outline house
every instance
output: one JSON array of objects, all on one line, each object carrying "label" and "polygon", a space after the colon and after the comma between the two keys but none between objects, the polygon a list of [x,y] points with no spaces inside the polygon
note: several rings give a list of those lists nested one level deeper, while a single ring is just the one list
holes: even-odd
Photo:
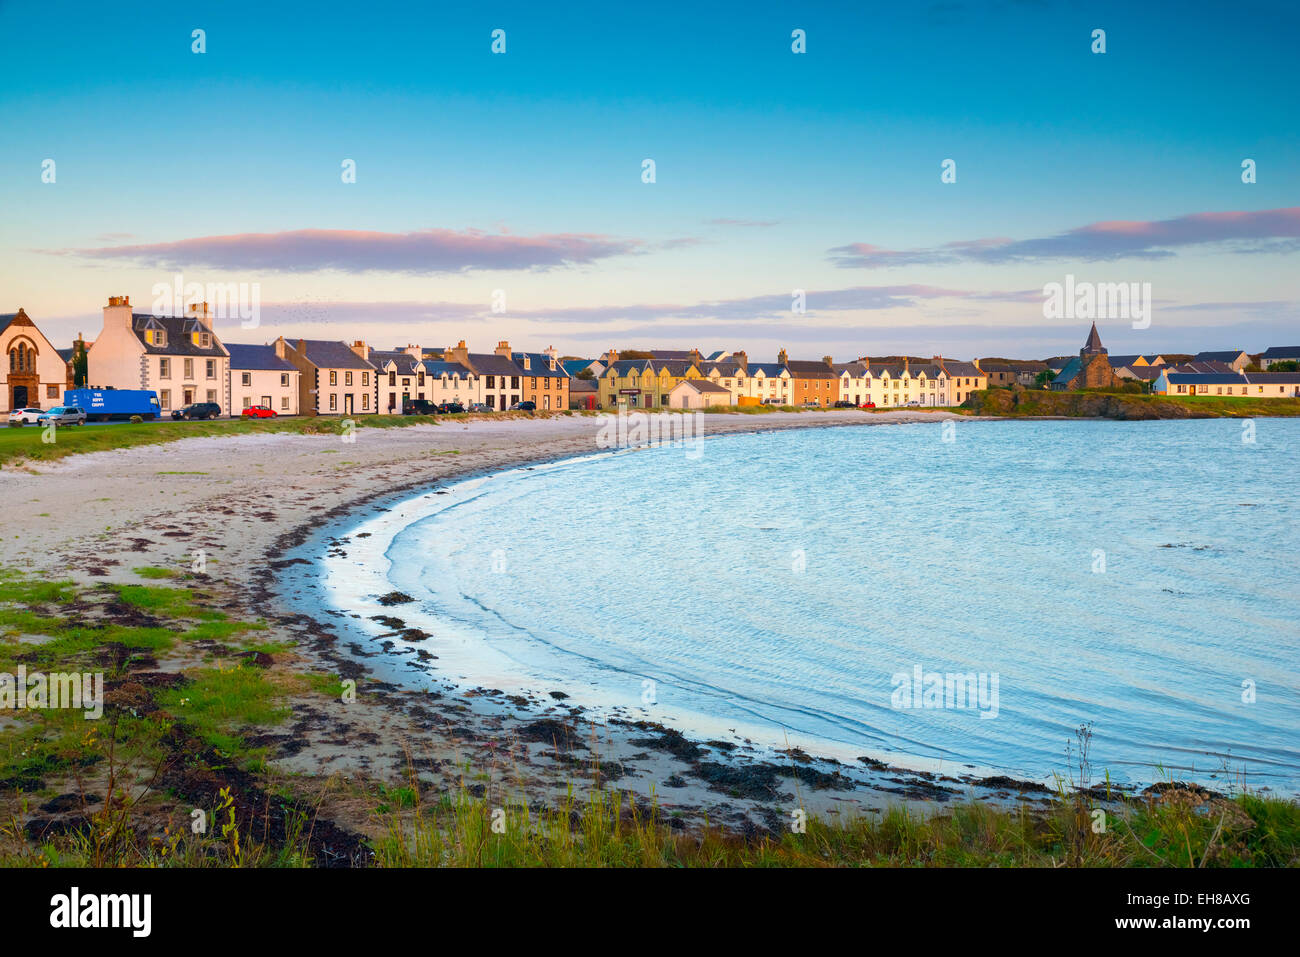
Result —
[{"label": "house", "polygon": [[447,403],[459,403],[467,408],[472,404],[483,404],[482,379],[466,366],[454,361],[426,359],[423,363],[429,400],[438,404]]},{"label": "house", "polygon": [[63,390],[73,387],[71,366],[20,307],[16,313],[0,315],[0,350],[7,359],[0,361],[0,404],[0,412],[29,407],[48,409],[60,404]]},{"label": "house", "polygon": [[375,414],[377,410],[377,370],[365,357],[369,351],[364,342],[359,341],[350,346],[343,341],[298,339],[294,344],[281,337],[275,343],[276,355],[290,362],[299,372],[299,411],[305,415],[338,415]]},{"label": "house", "polygon": [[835,369],[833,359],[829,356],[823,357],[822,361],[789,360],[785,348],[778,353],[778,362],[789,370],[791,382],[791,404],[799,406],[812,405],[831,408],[839,399],[839,375]]},{"label": "house", "polygon": [[1260,368],[1266,371],[1271,365],[1280,362],[1300,362],[1300,346],[1282,347],[1270,347],[1263,352],[1260,359]]},{"label": "house", "polygon": [[[988,378],[977,363],[945,359],[939,356],[935,361],[947,375],[948,390],[945,398],[941,391],[939,405],[957,406],[969,399],[972,392],[988,389]],[[921,404],[935,404],[924,402]]]},{"label": "house", "polygon": [[1196,354],[1193,358],[1192,362],[1219,362],[1227,364],[1235,371],[1241,371],[1252,361],[1245,351],[1239,350],[1230,350],[1228,351],[1204,351]]},{"label": "house", "polygon": [[258,345],[227,343],[229,363],[227,394],[230,398],[228,406],[232,414],[255,405],[272,409],[280,415],[298,415],[301,390],[300,381],[301,373],[294,365],[278,354],[274,344]]},{"label": "house", "polygon": [[698,410],[713,406],[732,405],[732,394],[731,390],[715,383],[706,378],[682,379],[669,392],[669,408]]},{"label": "house", "polygon": [[507,355],[521,370],[524,401],[531,401],[535,403],[537,410],[568,410],[570,401],[570,376],[558,360],[554,346],[541,353],[511,352],[508,343],[502,342],[498,347],[498,354]]},{"label": "house", "polygon": [[1168,368],[1176,372],[1206,374],[1229,374],[1241,371],[1228,363],[1220,360],[1192,360],[1178,363]]},{"label": "house", "polygon": [[575,378],[570,379],[569,386],[569,406],[573,409],[595,410],[599,403],[599,382],[594,379]]},{"label": "house", "polygon": [[619,359],[616,351],[611,349],[606,355],[606,368],[600,379],[600,405],[604,408],[612,408],[622,403],[635,408],[668,408],[671,390],[680,382],[689,378],[706,378],[700,367],[708,365],[694,358]]},{"label": "house", "polygon": [[1060,370],[1049,386],[1054,391],[1071,391],[1089,388],[1116,388],[1121,385],[1121,381],[1112,368],[1107,351],[1102,344],[1094,322],[1077,359],[1073,359]]},{"label": "house", "polygon": [[429,399],[423,353],[419,346],[409,345],[403,350],[370,350],[368,360],[375,367],[378,378],[378,409],[388,414],[400,414],[407,402],[413,399]]},{"label": "house", "polygon": [[470,371],[477,379],[476,387],[481,395],[481,402],[491,409],[503,411],[523,400],[523,372],[511,357],[508,341],[499,342],[495,352],[486,354],[470,353],[463,339],[456,346],[444,350],[443,361],[455,363]]},{"label": "house", "polygon": [[1152,392],[1158,395],[1191,396],[1258,397],[1271,398],[1300,396],[1300,374],[1294,373],[1186,372],[1168,369],[1152,384]]},{"label": "house", "polygon": [[112,296],[103,310],[103,329],[87,350],[87,386],[97,388],[156,390],[162,413],[197,402],[217,403],[225,413],[230,411],[228,352],[212,328],[212,319],[207,303],[191,304],[185,316],[172,317],[133,313],[128,296]]}]

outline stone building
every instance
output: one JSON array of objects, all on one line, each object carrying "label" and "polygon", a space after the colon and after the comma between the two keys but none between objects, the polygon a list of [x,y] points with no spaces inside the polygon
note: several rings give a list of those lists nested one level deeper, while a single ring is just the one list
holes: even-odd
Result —
[{"label": "stone building", "polygon": [[1074,391],[1084,389],[1109,389],[1118,388],[1123,384],[1111,366],[1107,350],[1102,344],[1094,321],[1089,335],[1077,359],[1072,358],[1056,376],[1051,385],[1052,391]]}]

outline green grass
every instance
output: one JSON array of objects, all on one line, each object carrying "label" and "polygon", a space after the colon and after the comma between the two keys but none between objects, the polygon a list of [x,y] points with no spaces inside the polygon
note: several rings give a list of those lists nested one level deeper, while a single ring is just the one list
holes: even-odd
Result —
[{"label": "green grass", "polygon": [[243,749],[240,730],[249,726],[279,724],[291,711],[275,702],[281,693],[257,667],[239,664],[231,667],[203,669],[190,674],[192,681],[183,686],[166,690],[157,696],[158,704],[190,727],[209,745],[228,755],[238,755]]},{"label": "green grass", "polygon": [[153,566],[134,567],[133,572],[143,578],[148,579],[166,579],[179,577],[180,573],[177,570]]}]

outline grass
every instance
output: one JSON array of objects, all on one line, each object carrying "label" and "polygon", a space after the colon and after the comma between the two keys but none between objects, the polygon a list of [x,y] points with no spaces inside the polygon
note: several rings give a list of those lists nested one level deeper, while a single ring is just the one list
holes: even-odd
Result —
[{"label": "grass", "polygon": [[1300,399],[1211,396],[1161,396],[1122,391],[1085,390],[1070,392],[1054,392],[1039,389],[1017,390],[995,388],[972,393],[963,410],[976,414],[1011,417],[1066,416],[1105,416],[1129,418],[1178,418],[1197,417],[1216,418],[1291,417],[1300,415]]}]

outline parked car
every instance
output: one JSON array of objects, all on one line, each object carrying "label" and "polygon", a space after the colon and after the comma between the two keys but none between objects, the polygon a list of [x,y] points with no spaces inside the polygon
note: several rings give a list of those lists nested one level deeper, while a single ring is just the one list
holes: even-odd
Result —
[{"label": "parked car", "polygon": [[36,421],[38,425],[44,425],[53,424],[57,426],[72,425],[84,425],[87,419],[87,414],[83,409],[73,406],[57,406],[39,415]]},{"label": "parked car", "polygon": [[495,412],[494,408],[484,403],[471,403],[468,409],[469,412],[474,413]]},{"label": "parked car", "polygon": [[849,400],[840,400],[834,403],[834,408],[855,408],[857,407],[855,403]]},{"label": "parked car", "polygon": [[9,423],[23,425],[36,423],[43,412],[42,409],[34,407],[22,408],[12,410],[9,415]]},{"label": "parked car", "polygon": [[510,411],[527,411],[531,412],[536,410],[536,403],[532,401],[521,401],[510,406]]},{"label": "parked car", "polygon": [[868,401],[861,404],[860,408],[865,409],[876,409],[876,405],[873,401]]},{"label": "parked car", "polygon": [[414,399],[408,399],[403,402],[402,411],[402,415],[430,415],[435,414],[438,410],[438,405],[430,400],[419,398]]},{"label": "parked car", "polygon": [[921,404],[919,400],[912,399],[905,404],[909,407],[920,407]]},{"label": "parked car", "polygon": [[461,403],[452,401],[441,403],[437,406],[437,412],[441,414],[453,414],[465,412],[465,408]]},{"label": "parked car", "polygon": [[200,402],[191,404],[175,410],[171,414],[172,418],[178,420],[203,420],[217,418],[221,414],[219,404],[210,402]]},{"label": "parked car", "polygon": [[273,418],[278,416],[278,412],[265,406],[255,405],[245,408],[241,413],[241,418]]},{"label": "parked car", "polygon": [[784,400],[776,398],[768,398],[763,400],[762,404],[764,405],[779,406],[784,404]]}]

